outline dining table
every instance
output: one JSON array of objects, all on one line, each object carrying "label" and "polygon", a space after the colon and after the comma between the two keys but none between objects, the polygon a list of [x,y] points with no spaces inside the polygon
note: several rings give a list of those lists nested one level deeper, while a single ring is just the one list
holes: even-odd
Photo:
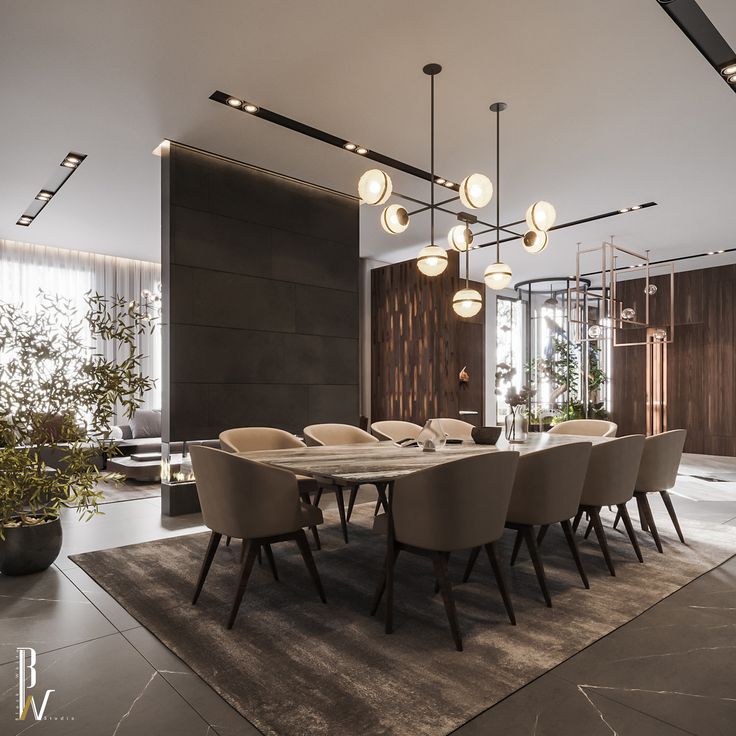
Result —
[{"label": "dining table", "polygon": [[[238,455],[301,475],[313,477],[322,489],[349,488],[364,484],[376,485],[388,518],[387,531],[386,578],[388,584],[393,578],[395,536],[393,523],[392,506],[395,481],[409,474],[445,463],[482,454],[509,451],[515,451],[522,455],[574,442],[589,442],[593,444],[608,442],[611,438],[561,434],[531,433],[525,441],[512,443],[501,437],[495,445],[477,444],[473,441],[453,442],[433,451],[424,451],[420,446],[402,446],[390,441],[344,445],[322,446],[243,452]],[[391,600],[387,599],[385,630],[387,634],[392,633],[393,627]],[[387,596],[391,595],[393,585],[387,584]]]}]

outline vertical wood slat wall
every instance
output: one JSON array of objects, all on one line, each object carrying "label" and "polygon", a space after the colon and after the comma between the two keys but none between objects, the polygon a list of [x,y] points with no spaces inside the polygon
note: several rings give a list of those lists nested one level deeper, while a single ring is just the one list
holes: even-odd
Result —
[{"label": "vertical wood slat wall", "polygon": [[[667,349],[667,424],[669,429],[684,428],[688,430],[685,452],[736,456],[736,264],[675,274],[675,340]],[[619,424],[619,435],[646,431],[646,348],[642,347],[613,348],[613,420]],[[624,301],[637,299],[643,287],[643,280],[624,281],[622,293]]]},{"label": "vertical wood slat wall", "polygon": [[[461,418],[475,424],[483,424],[485,353],[485,308],[473,319],[460,319],[452,309],[452,295],[465,284],[459,279],[459,259],[457,253],[450,252],[448,268],[441,276],[431,278],[420,273],[414,260],[374,269],[371,275],[371,360],[372,366],[371,421],[389,419],[410,421],[420,424],[432,417],[448,417]],[[459,373],[466,365],[471,381],[465,385],[460,384]],[[460,416],[460,410],[478,411],[476,416]],[[473,284],[482,293],[486,292],[484,284]]]}]

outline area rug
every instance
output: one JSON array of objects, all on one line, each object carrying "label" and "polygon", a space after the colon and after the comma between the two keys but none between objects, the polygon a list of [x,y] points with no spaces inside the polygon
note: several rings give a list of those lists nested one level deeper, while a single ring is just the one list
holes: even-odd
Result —
[{"label": "area rug", "polygon": [[327,512],[322,534],[323,550],[314,554],[327,593],[328,605],[320,603],[294,544],[274,548],[281,582],[275,582],[265,564],[253,572],[234,630],[225,629],[238,573],[239,543],[220,547],[197,607],[189,603],[209,535],[199,534],[79,555],[71,558],[117,599],[136,618],[263,733],[294,736],[413,735],[442,736],[736,553],[736,528],[723,524],[708,524],[682,519],[688,545],[679,544],[663,519],[660,527],[667,553],[658,555],[648,535],[640,533],[645,565],[637,562],[627,539],[609,527],[613,517],[605,517],[617,575],[609,577],[596,544],[580,537],[582,557],[591,581],[591,590],[582,588],[560,530],[550,530],[542,549],[554,606],[545,608],[528,556],[524,555],[513,569],[508,564],[513,537],[509,531],[500,546],[519,625],[509,624],[487,561],[481,557],[469,584],[460,583],[467,556],[456,554],[450,564],[466,651],[455,652],[440,596],[435,595],[430,562],[407,554],[399,558],[395,589],[395,633],[387,637],[383,631],[383,606],[375,619],[369,615],[371,598],[383,558],[385,541],[371,532],[372,504],[362,504],[353,513],[350,545],[343,545],[335,513]]},{"label": "area rug", "polygon": [[119,483],[101,481],[96,486],[96,490],[103,492],[103,499],[100,504],[116,503],[124,501],[136,500],[152,498],[159,498],[161,495],[161,488],[160,483],[145,483],[133,481],[126,481]]}]

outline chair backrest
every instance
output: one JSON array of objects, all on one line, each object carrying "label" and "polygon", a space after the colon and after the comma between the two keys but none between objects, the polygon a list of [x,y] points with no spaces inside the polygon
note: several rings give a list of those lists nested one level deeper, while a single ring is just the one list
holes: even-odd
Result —
[{"label": "chair backrest", "polygon": [[577,419],[575,420],[568,420],[553,426],[547,431],[551,434],[563,434],[589,436],[616,437],[617,424],[613,422],[605,420],[587,419]]},{"label": "chair backrest", "polygon": [[198,495],[205,525],[214,531],[233,537],[246,539],[264,537],[296,531],[300,528],[299,499],[296,477],[288,471],[272,467],[225,451],[203,446],[192,446],[190,450]]},{"label": "chair backrest", "polygon": [[472,439],[471,434],[474,425],[471,424],[462,420],[451,418],[438,418],[448,439],[470,440]]},{"label": "chair backrest", "polygon": [[375,422],[371,425],[371,433],[381,441],[390,441],[397,442],[406,439],[416,439],[422,428],[418,425],[407,421],[398,421],[387,420]]},{"label": "chair backrest", "polygon": [[574,516],[579,506],[592,448],[592,443],[580,441],[553,447],[520,456],[507,517],[508,522],[538,525],[556,523]]},{"label": "chair backrest", "polygon": [[686,436],[686,430],[679,429],[666,432],[646,438],[636,485],[636,490],[647,491],[659,491],[668,490],[674,487]]},{"label": "chair backrest", "polygon": [[519,456],[516,451],[496,451],[448,462],[403,477],[395,481],[392,507],[396,539],[403,543],[430,550],[449,551],[470,548],[494,541],[502,536]]},{"label": "chair backrest", "polygon": [[222,448],[229,452],[245,452],[265,450],[274,450],[305,447],[304,443],[292,434],[280,429],[264,427],[245,427],[226,430],[219,434],[219,438]]},{"label": "chair backrest", "polygon": [[601,506],[625,503],[632,498],[643,450],[645,437],[641,435],[629,435],[593,445],[581,498],[581,505]]},{"label": "chair backrest", "polygon": [[306,444],[312,446],[323,446],[353,444],[377,443],[379,440],[375,437],[367,432],[355,426],[343,424],[329,424],[316,424],[305,427],[303,431]]}]

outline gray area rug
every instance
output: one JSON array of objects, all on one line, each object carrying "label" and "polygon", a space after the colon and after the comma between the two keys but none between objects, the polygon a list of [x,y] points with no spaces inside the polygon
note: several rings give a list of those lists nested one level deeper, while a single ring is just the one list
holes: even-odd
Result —
[{"label": "gray area rug", "polygon": [[[197,607],[189,603],[209,535],[200,534],[79,555],[72,558],[133,615],[263,733],[285,735],[444,735],[736,553],[736,527],[682,520],[688,546],[680,544],[664,519],[660,526],[666,554],[658,555],[648,535],[639,533],[646,564],[637,563],[628,541],[606,524],[617,570],[616,578],[609,577],[595,542],[580,538],[582,556],[591,581],[591,590],[583,589],[559,529],[550,530],[542,548],[554,607],[545,608],[528,556],[523,552],[515,568],[507,566],[514,535],[508,531],[500,547],[519,625],[510,626],[487,561],[481,557],[470,582],[454,586],[466,651],[455,652],[439,594],[434,596],[431,562],[405,554],[399,558],[395,591],[395,633],[389,637],[383,634],[383,606],[375,619],[367,615],[384,552],[384,539],[371,533],[372,503],[355,507],[349,546],[342,543],[335,512],[328,512],[321,534],[324,549],[314,554],[327,593],[328,605],[320,603],[294,544],[287,543],[274,547],[281,580],[275,583],[266,565],[254,571],[233,631],[225,628],[238,574],[239,543],[220,547]],[[457,554],[451,562],[452,580],[461,581],[466,555]]]}]

